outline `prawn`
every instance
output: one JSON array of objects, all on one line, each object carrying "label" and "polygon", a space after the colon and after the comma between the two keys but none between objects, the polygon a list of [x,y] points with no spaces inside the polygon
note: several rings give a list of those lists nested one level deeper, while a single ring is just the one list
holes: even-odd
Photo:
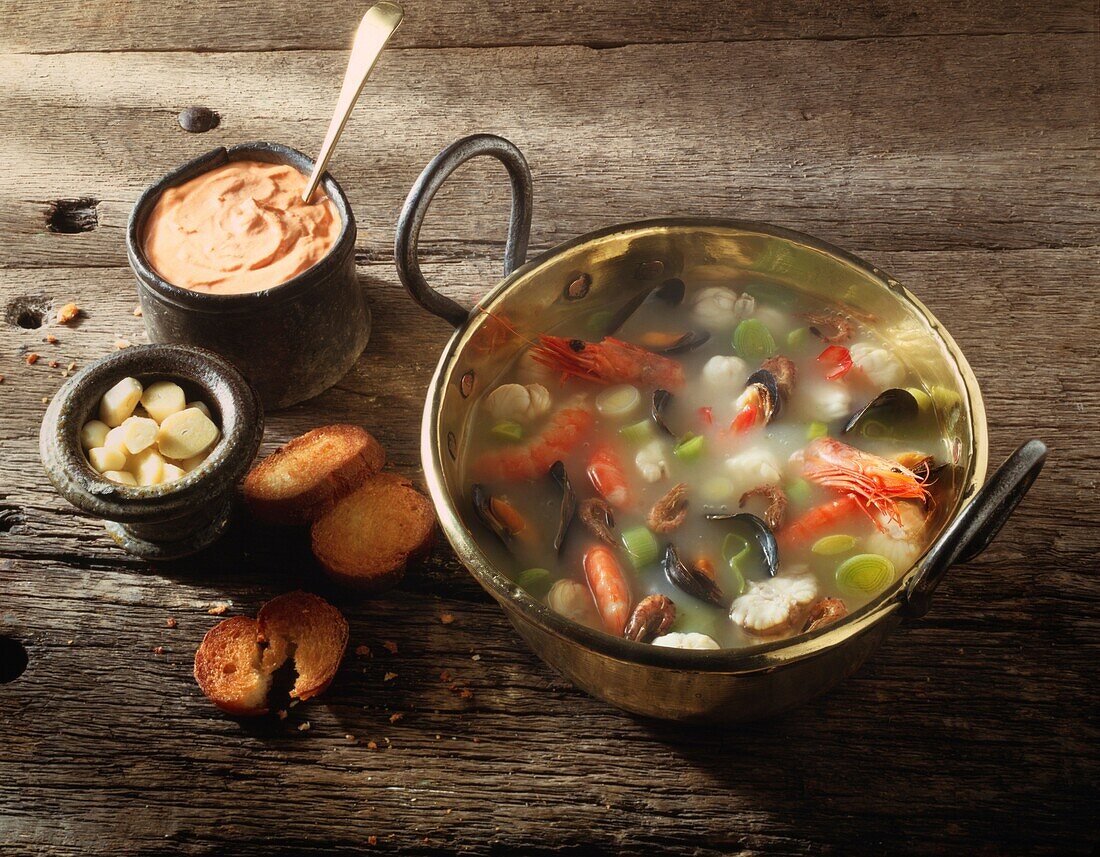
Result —
[{"label": "prawn", "polygon": [[622,570],[613,553],[607,546],[598,545],[588,549],[583,558],[583,566],[588,584],[606,631],[618,637],[622,637],[630,614],[631,598],[628,584]]},{"label": "prawn", "polygon": [[571,376],[606,385],[623,384],[678,389],[684,385],[684,374],[679,362],[648,350],[640,346],[607,336],[598,343],[541,334],[538,344],[530,352],[535,362],[560,373],[564,379]]},{"label": "prawn", "polygon": [[856,496],[849,494],[834,499],[809,510],[783,527],[777,535],[777,541],[781,551],[798,549],[815,541],[819,534],[830,529],[837,529],[843,524],[861,514],[866,514],[863,504]]},{"label": "prawn", "polygon": [[802,474],[809,480],[860,499],[869,507],[896,522],[899,518],[896,501],[906,499],[926,500],[929,493],[924,485],[924,480],[910,469],[895,461],[847,445],[828,437],[820,437],[811,442],[802,452]]},{"label": "prawn", "polygon": [[622,509],[631,506],[631,499],[626,477],[620,459],[610,447],[605,445],[597,449],[590,459],[586,472],[597,492],[612,506]]},{"label": "prawn", "polygon": [[530,442],[522,447],[497,450],[485,453],[478,460],[477,469],[488,478],[504,480],[532,480],[544,476],[554,462],[570,453],[590,430],[593,423],[593,416],[582,407],[571,407],[559,411],[545,428]]}]

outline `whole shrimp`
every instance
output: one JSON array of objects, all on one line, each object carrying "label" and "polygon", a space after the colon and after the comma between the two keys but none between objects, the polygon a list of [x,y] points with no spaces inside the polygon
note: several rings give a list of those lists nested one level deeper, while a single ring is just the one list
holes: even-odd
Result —
[{"label": "whole shrimp", "polygon": [[607,632],[619,637],[623,635],[630,614],[631,598],[629,586],[613,552],[606,546],[598,545],[587,549],[583,559],[583,566],[590,590]]},{"label": "whole shrimp", "polygon": [[925,500],[929,494],[922,479],[911,470],[897,462],[847,445],[828,437],[821,437],[814,440],[800,453],[802,474],[809,480],[862,500],[867,507],[872,507],[893,521],[899,521],[896,500],[909,499]]},{"label": "whole shrimp", "polygon": [[602,384],[630,384],[674,390],[684,386],[683,368],[677,361],[633,344],[609,336],[597,343],[548,335],[540,335],[538,344],[530,352],[535,362],[560,373],[564,377],[575,377]]},{"label": "whole shrimp", "polygon": [[574,449],[592,427],[593,417],[585,408],[571,407],[559,411],[536,437],[522,447],[496,450],[482,454],[477,463],[477,470],[489,479],[514,480],[531,480],[543,477],[555,461],[564,457]]}]

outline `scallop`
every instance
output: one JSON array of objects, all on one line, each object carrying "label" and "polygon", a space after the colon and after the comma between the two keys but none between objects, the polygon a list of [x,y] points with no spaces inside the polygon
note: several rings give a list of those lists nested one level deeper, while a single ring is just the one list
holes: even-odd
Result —
[{"label": "scallop", "polygon": [[749,448],[740,453],[726,459],[725,464],[726,471],[734,482],[736,491],[744,493],[766,485],[780,482],[780,464],[774,453],[765,447],[759,446]]},{"label": "scallop", "polygon": [[870,381],[881,388],[897,387],[902,383],[906,375],[905,368],[898,358],[883,348],[867,342],[858,342],[851,345],[849,350],[853,365],[861,369]]},{"label": "scallop", "polygon": [[758,636],[773,636],[787,632],[801,619],[806,609],[818,595],[818,585],[812,574],[801,573],[780,575],[761,582],[749,581],[748,591],[733,602],[729,615],[731,620],[748,632]]},{"label": "scallop", "polygon": [[721,647],[714,639],[704,634],[695,632],[672,632],[654,639],[652,645],[663,647],[696,650],[717,650]]}]

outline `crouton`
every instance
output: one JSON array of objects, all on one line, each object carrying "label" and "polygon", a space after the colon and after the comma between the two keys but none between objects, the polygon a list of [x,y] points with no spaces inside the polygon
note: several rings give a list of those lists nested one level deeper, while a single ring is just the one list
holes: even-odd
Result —
[{"label": "crouton", "polygon": [[194,676],[204,695],[218,707],[229,713],[239,716],[253,716],[267,713],[267,697],[272,681],[271,671],[262,667],[257,622],[249,617],[236,616],[219,623],[207,632],[195,655]]},{"label": "crouton", "polygon": [[274,598],[262,607],[257,620],[240,615],[223,621],[207,632],[195,655],[194,676],[201,690],[216,706],[236,716],[256,716],[268,713],[268,697],[274,673],[291,658],[297,675],[290,697],[304,701],[324,691],[337,673],[348,639],[348,624],[337,609],[319,597],[305,592],[297,591]]},{"label": "crouton", "polygon": [[349,630],[347,622],[337,609],[320,597],[299,590],[273,598],[261,608],[257,620],[260,641],[267,644],[262,656],[262,667],[274,673],[291,656],[298,676],[290,693],[291,698],[304,701],[323,692],[330,684],[338,669],[348,642]]},{"label": "crouton", "polygon": [[249,509],[256,518],[270,524],[307,524],[314,520],[343,495],[380,470],[385,462],[385,452],[379,443],[361,427],[348,425],[329,425],[312,430],[292,440],[254,467],[246,476],[242,488]]},{"label": "crouton", "polygon": [[338,582],[371,592],[377,592],[399,582],[409,560],[426,554],[430,549],[434,536],[435,516],[431,502],[415,489],[408,480],[391,473],[379,473],[342,498],[312,525],[311,536],[313,553],[329,574]]}]

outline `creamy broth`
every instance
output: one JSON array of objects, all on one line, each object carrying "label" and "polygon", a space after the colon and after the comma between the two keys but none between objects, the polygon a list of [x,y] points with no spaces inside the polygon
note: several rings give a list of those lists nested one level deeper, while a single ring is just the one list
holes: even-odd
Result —
[{"label": "creamy broth", "polygon": [[[557,612],[593,628],[620,635],[646,642],[685,647],[713,647],[701,634],[721,647],[742,647],[811,631],[862,607],[904,574],[927,545],[932,528],[926,524],[936,496],[938,467],[948,458],[933,396],[867,320],[776,283],[762,281],[748,286],[692,288],[670,280],[629,315],[601,309],[566,330],[545,331],[563,339],[532,345],[499,376],[475,405],[464,463],[465,484],[476,488],[482,524],[473,527],[485,551],[502,570]],[[562,510],[562,487],[547,472],[560,459],[580,507],[596,499],[611,507],[614,522],[607,545],[579,512],[573,516],[560,551],[554,547]],[[654,505],[680,484],[687,510],[680,523],[675,512],[651,518]],[[663,428],[651,411],[657,389],[672,393],[659,413]],[[654,594],[673,603],[648,601],[644,615],[634,616],[639,603]],[[845,433],[847,422],[875,400],[879,402]],[[638,347],[624,349],[603,339],[611,327],[616,339]],[[755,515],[714,521],[708,515]],[[778,552],[778,563],[770,562],[769,539]],[[659,605],[659,618],[641,621]]]}]

